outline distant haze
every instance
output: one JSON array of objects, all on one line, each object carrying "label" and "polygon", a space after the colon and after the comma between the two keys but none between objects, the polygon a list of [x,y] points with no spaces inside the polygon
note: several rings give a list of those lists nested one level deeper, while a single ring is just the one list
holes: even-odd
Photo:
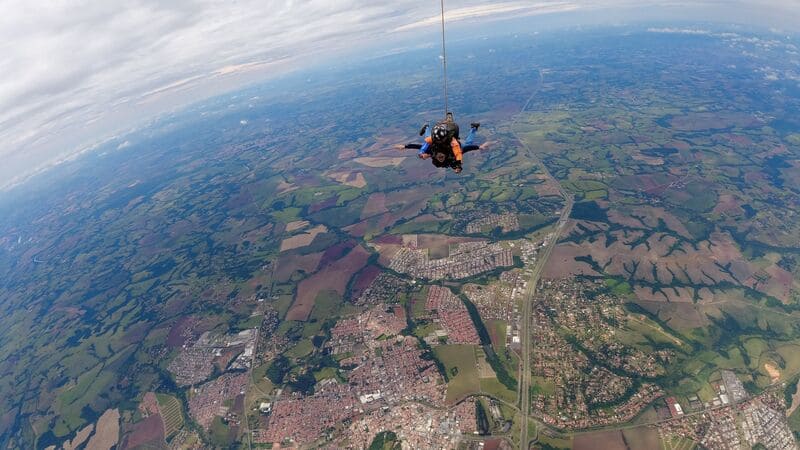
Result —
[{"label": "distant haze", "polygon": [[[439,2],[412,0],[374,0],[369,2],[349,0],[245,0],[234,2],[180,0],[117,2],[3,0],[0,21],[0,160],[0,189],[7,188],[31,173],[143,123],[154,116],[202,99],[316,63],[367,44],[367,52],[375,53],[403,43],[419,42],[418,34],[429,39],[438,29]],[[587,11],[607,11],[594,17],[615,21],[611,8],[633,8],[654,19],[653,6],[671,13],[664,18],[673,18],[747,22],[756,21],[760,26],[780,28],[800,23],[800,11],[795,0],[736,2],[725,1],[693,2],[604,1],[482,2],[472,0],[446,1],[448,24],[456,25],[463,21],[477,24],[503,18]]]}]

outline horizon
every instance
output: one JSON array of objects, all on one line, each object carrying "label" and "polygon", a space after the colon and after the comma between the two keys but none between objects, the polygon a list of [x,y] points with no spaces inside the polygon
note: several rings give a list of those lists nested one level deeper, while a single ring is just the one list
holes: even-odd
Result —
[{"label": "horizon", "polygon": [[[429,47],[434,58],[439,54],[437,13],[439,8],[374,5],[366,9],[348,9],[346,4],[338,9],[323,1],[310,2],[315,9],[308,24],[327,14],[339,15],[362,26],[365,22],[371,25],[358,33],[331,30],[342,28],[336,23],[323,23],[316,38],[303,36],[281,42],[281,49],[267,52],[244,49],[238,54],[212,60],[206,56],[213,50],[227,54],[233,52],[233,43],[220,45],[212,40],[203,49],[196,49],[186,63],[196,68],[192,70],[165,63],[163,71],[154,66],[145,74],[114,77],[87,87],[92,78],[113,73],[113,67],[95,71],[82,66],[83,76],[79,82],[64,75],[56,81],[38,71],[29,77],[17,74],[23,81],[0,80],[0,106],[6,106],[0,117],[0,136],[6,144],[0,151],[4,163],[0,170],[0,196],[50,168],[137,130],[160,118],[206,100],[235,92],[299,72],[327,67],[351,55],[357,61]],[[484,5],[474,1],[448,2],[446,13],[449,39],[462,39],[476,29],[481,33],[492,33],[494,24],[527,22],[548,29],[558,29],[568,26],[630,24],[652,22],[709,22],[721,25],[741,23],[777,33],[796,32],[784,29],[800,12],[793,10],[783,15],[790,2],[776,2],[766,9],[757,2],[732,2],[740,7],[718,9],[731,2],[672,3],[654,2],[655,8],[647,8],[624,1],[609,1],[599,5],[566,1],[528,3],[511,1]],[[1,54],[7,61],[6,67],[25,68],[16,55]],[[21,61],[39,67],[51,55],[35,55]],[[137,64],[135,56],[115,55],[139,71],[146,61]],[[284,3],[285,9],[268,19],[290,14],[299,5],[290,1]],[[37,39],[45,43],[54,39],[45,29]],[[119,84],[135,86],[119,93],[115,90]],[[363,37],[371,34],[382,38],[364,43]],[[0,21],[0,35],[12,33]],[[179,53],[190,51],[188,47],[172,49]],[[248,38],[267,38],[257,32]],[[759,15],[751,14],[750,8],[757,8]],[[61,27],[81,26],[67,22]],[[193,26],[206,26],[201,19]]]}]

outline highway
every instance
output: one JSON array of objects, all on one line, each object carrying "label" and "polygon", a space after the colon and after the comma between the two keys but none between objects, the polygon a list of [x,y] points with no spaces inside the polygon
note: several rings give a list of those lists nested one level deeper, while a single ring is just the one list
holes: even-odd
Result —
[{"label": "highway", "polygon": [[[546,264],[567,225],[574,203],[573,197],[568,193],[552,175],[544,164],[539,161],[539,166],[550,182],[555,183],[559,188],[559,192],[564,200],[564,206],[558,221],[547,239],[547,243],[539,254],[528,282],[527,289],[524,296],[520,321],[521,357],[521,375],[519,396],[520,400],[521,425],[520,440],[520,449],[528,449],[530,444],[528,424],[530,416],[530,394],[531,376],[530,357],[533,343],[530,328],[532,324],[532,304],[535,298],[538,282]],[[511,132],[533,158],[534,152],[523,139],[518,136],[514,130],[517,120],[516,118],[511,125]],[[524,114],[543,82],[543,76],[540,69],[539,74],[540,79],[536,90],[527,101],[521,110],[520,115]]]},{"label": "highway", "polygon": [[560,238],[562,232],[566,229],[566,225],[572,210],[573,200],[567,197],[561,216],[554,230],[550,235],[546,245],[540,253],[528,282],[528,286],[524,296],[521,317],[521,354],[520,408],[524,420],[521,425],[520,448],[528,450],[528,425],[529,409],[531,377],[530,356],[533,344],[530,328],[532,324],[532,308],[541,274],[556,244]]}]

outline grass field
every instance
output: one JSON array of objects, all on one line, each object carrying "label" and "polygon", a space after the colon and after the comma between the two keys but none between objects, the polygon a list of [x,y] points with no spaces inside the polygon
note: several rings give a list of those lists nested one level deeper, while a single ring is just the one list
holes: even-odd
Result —
[{"label": "grass field", "polygon": [[678,436],[669,436],[661,440],[661,449],[666,450],[691,450],[697,447],[695,442],[687,438],[682,437]]},{"label": "grass field", "polygon": [[492,396],[510,403],[515,403],[517,399],[517,393],[509,389],[495,378],[480,378],[480,390],[484,393],[488,394]]},{"label": "grass field", "polygon": [[183,427],[184,419],[180,402],[176,397],[164,394],[156,394],[158,400],[159,408],[162,417],[164,421],[165,435],[167,438]]},{"label": "grass field", "polygon": [[285,353],[286,356],[292,358],[302,358],[308,355],[312,352],[314,348],[312,343],[310,339],[305,339],[300,341],[293,347],[286,352]]},{"label": "grass field", "polygon": [[459,400],[472,393],[478,393],[481,387],[478,376],[477,367],[477,362],[474,345],[444,345],[434,348],[435,355],[444,365],[450,380],[448,383],[446,400],[449,404],[453,404]]},{"label": "grass field", "polygon": [[507,322],[500,320],[491,320],[486,323],[487,327],[487,331],[489,331],[492,342],[492,345],[495,351],[500,351],[505,348],[506,334],[507,326]]},{"label": "grass field", "polygon": [[533,376],[531,378],[531,389],[536,391],[545,395],[552,395],[555,391],[555,386],[553,382],[543,377]]},{"label": "grass field", "polygon": [[[565,438],[549,436],[544,434],[539,434],[537,442],[547,445],[551,448],[560,449],[569,449],[573,448],[573,442],[571,438]],[[519,432],[516,433],[519,434]]]},{"label": "grass field", "polygon": [[658,448],[659,442],[659,436],[656,429],[645,427],[639,427],[624,430],[622,431],[624,438],[624,440],[630,450],[649,450]]},{"label": "grass field", "polygon": [[790,429],[795,432],[800,432],[800,408],[799,408],[794,411],[792,415],[788,418],[789,422]]}]

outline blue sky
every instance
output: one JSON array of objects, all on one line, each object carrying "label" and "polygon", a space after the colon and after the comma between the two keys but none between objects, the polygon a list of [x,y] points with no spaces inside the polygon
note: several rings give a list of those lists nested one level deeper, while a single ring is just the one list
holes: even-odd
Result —
[{"label": "blue sky", "polygon": [[[72,0],[0,0],[0,179],[0,188],[20,180],[27,174],[145,122],[149,118],[196,101],[308,65],[363,46],[392,48],[417,36],[437,32],[439,2],[427,0],[246,0],[226,1],[186,0],[136,0],[124,2]],[[503,1],[447,0],[448,23],[486,21],[527,15],[544,17],[554,13],[598,11],[598,16],[613,21],[615,8],[636,8],[644,13],[656,6],[678,17],[685,11],[685,19],[693,19],[699,4],[707,6],[706,20],[714,19],[714,9],[728,15],[724,20],[758,20],[762,26],[781,27],[800,22],[800,0],[756,1],[690,1],[607,0]]]}]

